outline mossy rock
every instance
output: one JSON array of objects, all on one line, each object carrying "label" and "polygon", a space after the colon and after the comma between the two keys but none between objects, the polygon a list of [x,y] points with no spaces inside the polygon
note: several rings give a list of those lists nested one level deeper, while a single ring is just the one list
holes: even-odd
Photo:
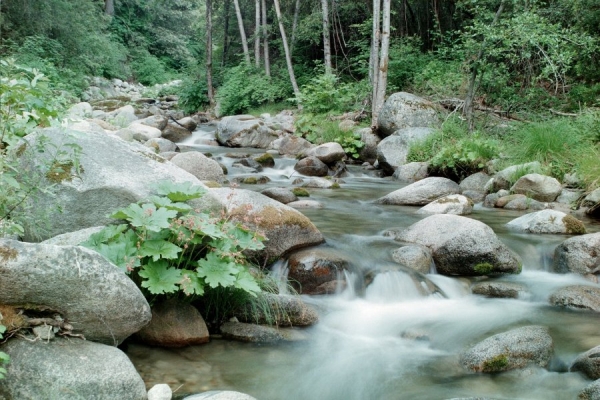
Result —
[{"label": "mossy rock", "polygon": [[310,197],[310,193],[305,189],[301,188],[293,188],[292,191],[293,194],[299,197]]}]

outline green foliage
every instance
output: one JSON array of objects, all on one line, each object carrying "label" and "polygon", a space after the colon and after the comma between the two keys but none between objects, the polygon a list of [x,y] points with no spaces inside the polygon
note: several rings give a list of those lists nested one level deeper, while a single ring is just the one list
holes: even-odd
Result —
[{"label": "green foliage", "polygon": [[145,85],[153,85],[167,82],[173,78],[174,76],[173,72],[168,71],[167,68],[163,62],[153,55],[142,50],[131,62],[131,68],[134,78],[139,82]]},{"label": "green foliage", "polygon": [[[4,352],[0,352],[0,380],[4,378],[7,372],[5,365],[10,361],[10,357],[5,353]],[[6,327],[5,326],[0,324],[0,340],[3,339],[3,335],[6,331]],[[2,316],[0,314],[0,321]]]},{"label": "green foliage", "polygon": [[205,78],[203,76],[187,77],[180,86],[178,90],[179,100],[179,108],[186,113],[191,114],[200,110],[204,107],[209,104],[207,83]]},{"label": "green foliage", "polygon": [[339,78],[332,74],[323,74],[315,77],[302,87],[300,95],[297,100],[302,106],[305,112],[317,114],[324,114],[332,112],[347,112],[356,109],[360,106],[362,101],[368,97],[367,85],[363,82],[353,83],[346,83],[340,82]]},{"label": "green foliage", "polygon": [[360,134],[356,133],[349,132],[345,135],[336,137],[334,141],[340,144],[344,150],[346,154],[355,159],[358,159],[360,155],[359,152],[365,145],[361,138]]},{"label": "green foliage", "polygon": [[353,133],[340,129],[339,125],[339,121],[332,120],[325,115],[316,115],[304,112],[295,119],[295,129],[296,135],[300,136],[315,144],[321,144],[331,142],[336,142],[340,143],[348,155],[356,159],[359,151],[364,145],[360,137]]},{"label": "green foliage", "polygon": [[130,275],[149,297],[153,295],[171,295],[181,292],[187,295],[203,295],[208,288],[235,288],[253,295],[261,289],[248,269],[250,265],[243,252],[247,250],[259,250],[263,248],[263,236],[223,217],[213,217],[205,213],[195,212],[185,201],[201,197],[203,190],[188,184],[178,184],[171,182],[161,182],[156,188],[158,194],[147,201],[133,204],[114,213],[112,217],[126,222],[120,225],[107,227],[90,237],[83,245],[97,251]]},{"label": "green foliage", "polygon": [[581,153],[578,156],[575,160],[575,165],[578,177],[582,180],[586,191],[590,192],[600,187],[600,161],[600,144],[596,144],[595,146],[590,146]]},{"label": "green foliage", "polygon": [[445,98],[464,95],[466,75],[462,69],[460,61],[443,59],[432,59],[426,64],[414,75],[412,82],[412,87],[419,92],[435,98]]}]

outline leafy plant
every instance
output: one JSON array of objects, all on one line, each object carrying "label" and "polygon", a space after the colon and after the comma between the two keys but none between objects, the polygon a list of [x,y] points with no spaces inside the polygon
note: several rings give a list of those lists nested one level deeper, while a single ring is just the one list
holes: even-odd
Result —
[{"label": "leafy plant", "polygon": [[[3,379],[7,373],[5,366],[10,360],[10,357],[4,352],[0,352],[0,379]],[[3,335],[6,331],[6,327],[5,326],[0,324],[0,339],[3,339]],[[2,317],[0,314],[0,321]]]},{"label": "leafy plant", "polygon": [[356,133],[349,132],[348,134],[341,136],[335,137],[334,141],[340,144],[344,150],[346,154],[355,159],[358,159],[360,156],[359,151],[364,147],[365,143],[361,139],[360,134]]},{"label": "leafy plant", "polygon": [[178,88],[179,102],[179,107],[186,113],[191,114],[196,112],[209,104],[207,84],[205,79],[199,75],[193,78],[187,78]]},{"label": "leafy plant", "polygon": [[315,77],[302,87],[300,96],[297,100],[306,112],[317,114],[324,114],[335,111],[340,112],[346,112],[356,108],[367,96],[367,88],[366,84],[356,84],[340,82],[339,78],[332,74],[323,74]]},{"label": "leafy plant", "polygon": [[459,181],[474,173],[485,169],[486,163],[499,155],[498,146],[492,139],[484,138],[477,134],[471,136],[458,141],[450,143],[442,148],[431,160],[430,170],[431,174],[445,176],[454,180]]},{"label": "leafy plant", "polygon": [[188,184],[163,182],[156,187],[157,194],[146,201],[135,203],[117,211],[111,216],[126,223],[108,226],[81,244],[97,251],[126,272],[147,295],[169,295],[181,292],[187,295],[203,295],[207,286],[213,289],[220,287],[240,289],[250,294],[259,292],[260,288],[248,269],[250,265],[243,252],[247,250],[259,250],[264,247],[261,235],[222,216],[217,217],[194,211],[185,201],[202,197],[203,189]]}]

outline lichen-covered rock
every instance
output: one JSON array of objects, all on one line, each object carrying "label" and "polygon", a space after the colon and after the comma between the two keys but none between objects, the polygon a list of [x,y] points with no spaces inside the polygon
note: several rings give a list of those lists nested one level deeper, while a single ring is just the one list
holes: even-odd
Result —
[{"label": "lichen-covered rock", "polygon": [[566,307],[572,309],[583,310],[587,310],[596,312],[600,312],[600,288],[595,286],[576,285],[572,285],[559,289],[550,295],[549,301],[553,305]]},{"label": "lichen-covered rock", "polygon": [[492,336],[480,342],[461,354],[461,364],[469,370],[475,372],[492,373],[533,366],[544,367],[548,365],[553,352],[553,341],[546,328],[541,326],[526,326]]},{"label": "lichen-covered rock", "polygon": [[338,161],[342,160],[346,155],[345,151],[339,143],[333,142],[329,142],[320,145],[309,149],[305,151],[304,155],[308,157],[313,156],[317,158],[324,163],[328,165],[334,164]]},{"label": "lichen-covered rock", "polygon": [[217,126],[216,136],[217,140],[221,145],[231,147],[239,147],[268,148],[271,143],[278,138],[277,133],[266,125],[263,120],[250,115],[239,115],[235,116],[228,116],[221,119]]},{"label": "lichen-covered rock", "polygon": [[309,156],[298,161],[294,167],[294,170],[303,175],[320,177],[327,176],[329,170],[328,166],[319,159],[313,156]]},{"label": "lichen-covered rock", "polygon": [[577,273],[583,275],[600,273],[600,233],[593,233],[567,239],[555,249],[553,261],[553,268],[556,272],[563,273]]},{"label": "lichen-covered rock", "polygon": [[391,135],[382,140],[377,146],[377,160],[380,166],[388,175],[392,175],[398,167],[406,163],[406,158],[412,144],[418,142],[422,141],[432,134],[434,130],[430,128],[418,127],[411,127],[398,130]]},{"label": "lichen-covered rock", "polygon": [[418,214],[441,214],[464,215],[472,214],[473,204],[471,200],[464,196],[459,194],[454,194],[452,195],[444,196],[426,205],[417,211]]},{"label": "lichen-covered rock", "polygon": [[543,202],[553,202],[562,191],[562,187],[559,181],[552,177],[534,173],[525,175],[518,179],[516,183],[511,187],[511,191],[518,194],[524,194],[533,199]]},{"label": "lichen-covered rock", "polygon": [[453,194],[458,194],[460,190],[459,185],[449,179],[440,177],[429,177],[416,182],[390,193],[382,197],[375,201],[380,204],[397,205],[425,205],[441,197]]},{"label": "lichen-covered rock", "polygon": [[574,217],[559,211],[547,209],[527,214],[512,220],[505,225],[509,228],[521,232],[544,234],[585,234],[585,225]]},{"label": "lichen-covered rock", "polygon": [[223,170],[217,161],[209,158],[198,152],[186,152],[175,155],[170,161],[174,164],[193,175],[201,181],[211,181],[222,182],[225,178]]},{"label": "lichen-covered rock", "polygon": [[525,292],[525,287],[519,284],[510,282],[477,282],[471,287],[472,293],[492,298],[518,298],[520,293]]},{"label": "lichen-covered rock", "polygon": [[431,127],[437,125],[439,121],[438,113],[433,104],[427,100],[406,92],[398,92],[389,96],[385,102],[379,114],[378,120],[379,126],[379,131],[382,137],[386,137],[393,134],[397,130],[410,127]]},{"label": "lichen-covered rock", "polygon": [[314,248],[310,249],[304,249],[290,255],[288,259],[288,278],[292,286],[299,294],[325,294],[324,289],[330,287],[323,284],[330,282],[336,282],[343,278],[341,273],[349,268],[350,261],[340,253],[333,249],[329,248]]},{"label": "lichen-covered rock", "polygon": [[597,346],[581,354],[574,360],[569,369],[570,372],[579,371],[585,374],[589,378],[595,380],[600,379],[600,346]]},{"label": "lichen-covered rock", "polygon": [[45,310],[50,310],[60,314],[73,328],[74,333],[81,333],[89,340],[116,345],[148,323],[151,317],[150,308],[144,297],[133,281],[116,266],[94,251],[78,246],[61,246],[25,243],[11,240],[0,240],[0,304],[12,305],[35,313]]},{"label": "lichen-covered rock", "polygon": [[6,376],[0,383],[0,395],[10,399],[81,399],[112,400],[116,399],[145,400],[147,396],[144,382],[127,356],[118,348],[85,340],[56,338],[50,341],[27,341],[23,339],[13,339],[1,346],[0,350],[6,352],[11,358]]},{"label": "lichen-covered rock", "polygon": [[397,235],[395,240],[417,244],[430,248],[438,273],[446,275],[463,275],[470,276],[512,273],[521,273],[521,263],[518,257],[507,248],[498,238],[492,229],[484,223],[466,217],[443,214],[436,214],[419,221]]}]

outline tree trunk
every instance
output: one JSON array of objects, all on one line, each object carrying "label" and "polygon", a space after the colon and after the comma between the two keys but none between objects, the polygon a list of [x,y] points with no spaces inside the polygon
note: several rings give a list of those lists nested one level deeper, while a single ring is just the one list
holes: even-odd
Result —
[{"label": "tree trunk", "polygon": [[293,54],[293,49],[295,45],[299,14],[300,10],[300,0],[296,0],[293,21],[291,38],[290,49],[290,53]]},{"label": "tree trunk", "polygon": [[[274,0],[275,9],[281,34],[285,55],[288,71],[290,79],[296,98],[299,98],[300,92],[296,81],[293,67],[290,53],[288,45],[284,27],[279,4],[279,0]],[[298,103],[298,108],[301,109],[300,103]]]},{"label": "tree trunk", "polygon": [[112,16],[114,15],[114,0],[105,0],[104,11],[105,14]]},{"label": "tree trunk", "polygon": [[214,105],[213,85],[212,74],[212,0],[206,0],[206,69],[207,89],[207,93],[210,105],[212,108]]},{"label": "tree trunk", "polygon": [[369,80],[372,86],[371,107],[373,126],[374,126],[377,119],[376,110],[377,87],[378,83],[379,57],[380,33],[381,24],[380,20],[381,16],[380,14],[381,0],[373,0],[373,15],[372,38],[369,67]]},{"label": "tree trunk", "polygon": [[261,21],[260,0],[255,0],[255,29],[254,33],[255,39],[254,37],[255,53],[255,65],[258,69],[260,66],[260,39]]},{"label": "tree trunk", "polygon": [[225,0],[224,5],[224,21],[223,50],[221,60],[221,68],[223,68],[226,62],[229,51],[229,30],[230,8],[230,0]]},{"label": "tree trunk", "polygon": [[[469,132],[472,132],[474,128],[473,111],[474,107],[473,102],[475,94],[475,87],[477,76],[479,72],[479,69],[478,65],[483,56],[486,45],[486,38],[484,37],[483,39],[477,55],[471,66],[471,72],[469,80],[469,84],[463,107],[463,115],[465,116],[468,126]],[[504,8],[505,0],[502,0],[492,22],[492,27],[496,24]]]},{"label": "tree trunk", "polygon": [[323,38],[324,57],[325,69],[325,74],[332,74],[331,51],[330,35],[329,24],[329,17],[328,0],[321,0],[322,12]]},{"label": "tree trunk", "polygon": [[234,0],[234,4],[236,12],[240,34],[245,60],[248,66],[251,64],[247,38],[245,32],[241,10],[239,4],[239,0]]},{"label": "tree trunk", "polygon": [[262,16],[262,26],[263,42],[264,60],[265,70],[265,74],[270,77],[271,76],[270,67],[269,49],[268,34],[267,10],[266,4],[266,0],[261,0]]},{"label": "tree trunk", "polygon": [[391,17],[391,0],[383,0],[382,26],[380,59],[379,63],[377,85],[377,93],[374,102],[374,108],[372,124],[377,129],[379,125],[378,117],[380,111],[383,106],[387,87],[387,80],[389,56],[390,21]]}]

